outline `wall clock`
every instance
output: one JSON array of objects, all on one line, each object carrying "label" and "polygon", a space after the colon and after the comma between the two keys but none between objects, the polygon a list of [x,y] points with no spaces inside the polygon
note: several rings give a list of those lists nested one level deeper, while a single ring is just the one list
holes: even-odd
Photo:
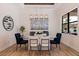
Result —
[{"label": "wall clock", "polygon": [[4,16],[3,21],[3,26],[5,30],[10,31],[12,30],[14,26],[14,22],[11,16]]}]

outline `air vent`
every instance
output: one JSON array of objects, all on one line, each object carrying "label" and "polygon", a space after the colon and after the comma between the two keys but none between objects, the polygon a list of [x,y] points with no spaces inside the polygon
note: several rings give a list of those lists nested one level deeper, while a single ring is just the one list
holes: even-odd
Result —
[{"label": "air vent", "polygon": [[56,3],[24,3],[24,5],[54,5]]}]

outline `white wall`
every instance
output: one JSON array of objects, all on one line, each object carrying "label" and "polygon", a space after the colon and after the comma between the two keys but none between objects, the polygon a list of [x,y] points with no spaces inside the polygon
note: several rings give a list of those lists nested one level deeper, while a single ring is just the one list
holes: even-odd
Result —
[{"label": "white wall", "polygon": [[[62,25],[61,27],[62,21],[62,16],[67,13],[71,11],[76,8],[78,8],[78,22],[79,20],[79,4],[73,4],[69,3],[71,4],[65,3],[63,4],[61,4],[61,5],[57,10],[58,15],[57,20],[60,20],[60,26],[59,24],[60,30],[61,32]],[[72,48],[76,50],[77,51],[79,51],[79,29],[78,31],[78,35],[77,36],[70,34],[63,34],[62,37],[62,42]],[[79,21],[78,23],[78,30],[79,28]]]},{"label": "white wall", "polygon": [[[15,39],[14,34],[15,33],[17,32],[20,25],[20,23],[21,17],[20,19],[21,15],[20,12],[21,14],[21,9],[20,4],[11,4],[13,3],[9,4],[6,3],[2,4],[4,3],[0,4],[0,51],[1,51],[14,44],[15,43]],[[2,20],[3,22],[3,17],[5,16],[8,15],[12,17],[14,22],[14,27],[12,31],[6,31],[3,27]]]},{"label": "white wall", "polygon": [[55,36],[58,31],[59,33],[59,29],[57,28],[61,28],[57,26],[58,24],[57,23],[61,22],[57,20],[56,19],[56,13],[53,6],[45,5],[35,5],[37,6],[33,5],[30,6],[28,5],[29,6],[25,5],[24,8],[23,20],[24,22],[23,23],[26,28],[27,35],[29,35],[30,25],[30,15],[33,14],[31,15],[36,14],[47,14],[48,15],[49,23],[49,32],[52,37],[54,37]]},{"label": "white wall", "polygon": [[[14,35],[16,32],[20,32],[19,31],[20,26],[25,26],[26,28],[25,37],[29,36],[30,24],[30,20],[29,15],[32,14],[36,13],[40,14],[38,13],[43,14],[41,13],[46,14],[48,14],[49,20],[49,32],[52,37],[54,37],[57,32],[59,32],[59,28],[61,27],[57,26],[57,24],[58,26],[60,21],[55,19],[57,18],[56,14],[57,14],[55,11],[53,6],[48,6],[50,5],[46,6],[47,5],[43,6],[45,5],[41,6],[43,5],[35,6],[24,6],[24,4],[18,3],[9,3],[11,4],[7,3],[2,4],[4,3],[0,4],[0,51],[4,50],[5,49],[14,44],[15,44],[15,40],[16,40]],[[4,16],[7,16],[5,15],[10,15],[13,19],[14,23],[14,27],[12,31],[7,31],[3,28],[2,21]],[[39,9],[38,11],[36,10]]]}]

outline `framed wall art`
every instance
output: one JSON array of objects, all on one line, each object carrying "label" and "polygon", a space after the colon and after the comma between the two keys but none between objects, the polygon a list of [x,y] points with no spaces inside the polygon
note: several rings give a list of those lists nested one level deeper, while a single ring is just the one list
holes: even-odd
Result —
[{"label": "framed wall art", "polygon": [[31,25],[31,30],[48,30],[48,17],[38,17],[40,16],[36,17],[34,16],[33,18],[33,15],[31,19],[30,17]]}]

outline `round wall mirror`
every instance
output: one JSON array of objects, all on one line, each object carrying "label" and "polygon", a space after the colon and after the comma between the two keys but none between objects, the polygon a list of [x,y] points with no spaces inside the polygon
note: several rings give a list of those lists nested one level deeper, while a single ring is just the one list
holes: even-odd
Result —
[{"label": "round wall mirror", "polygon": [[3,21],[3,26],[5,30],[10,31],[12,30],[14,26],[14,22],[11,16],[4,16]]}]

